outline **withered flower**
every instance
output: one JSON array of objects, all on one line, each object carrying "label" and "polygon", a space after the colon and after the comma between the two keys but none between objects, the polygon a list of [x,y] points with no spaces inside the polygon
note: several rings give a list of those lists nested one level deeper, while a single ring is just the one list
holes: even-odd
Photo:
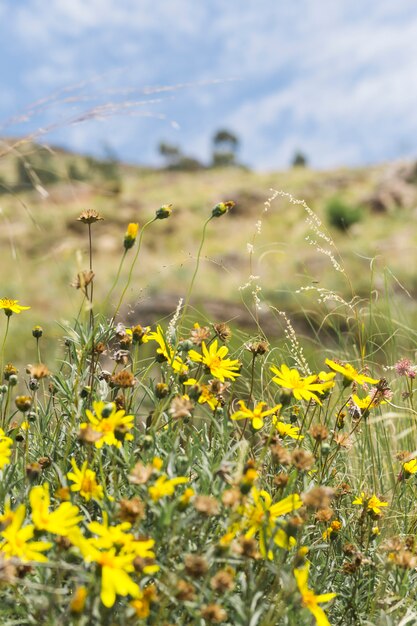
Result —
[{"label": "withered flower", "polygon": [[86,224],[90,224],[95,223],[95,222],[104,220],[104,219],[96,210],[92,209],[86,209],[88,210],[83,210],[80,215],[77,219],[77,221],[80,221]]}]

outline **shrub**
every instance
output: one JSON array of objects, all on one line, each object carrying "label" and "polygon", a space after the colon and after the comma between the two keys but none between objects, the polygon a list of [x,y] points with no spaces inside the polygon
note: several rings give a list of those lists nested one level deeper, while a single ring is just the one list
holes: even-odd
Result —
[{"label": "shrub", "polygon": [[328,201],[325,210],[326,217],[330,225],[342,231],[346,231],[354,224],[362,221],[364,214],[363,206],[349,204],[349,203],[337,197],[335,197]]}]

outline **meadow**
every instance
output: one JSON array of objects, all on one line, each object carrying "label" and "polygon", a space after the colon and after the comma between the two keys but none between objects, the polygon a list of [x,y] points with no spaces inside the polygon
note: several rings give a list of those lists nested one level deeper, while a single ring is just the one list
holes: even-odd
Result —
[{"label": "meadow", "polygon": [[[201,626],[400,625],[416,624],[416,533],[417,415],[414,404],[415,342],[413,192],[415,183],[408,177],[408,203],[390,195],[383,208],[363,202],[386,177],[387,166],[318,173],[304,168],[264,175],[233,168],[187,173],[120,167],[116,187],[109,175],[80,176],[92,163],[55,150],[48,165],[59,170],[59,181],[42,182],[42,173],[27,166],[28,181],[15,179],[16,158],[23,163],[37,146],[13,147],[3,155],[1,210],[3,258],[0,409],[0,624]],[[345,220],[361,205],[356,224],[338,223],[332,215]]]}]

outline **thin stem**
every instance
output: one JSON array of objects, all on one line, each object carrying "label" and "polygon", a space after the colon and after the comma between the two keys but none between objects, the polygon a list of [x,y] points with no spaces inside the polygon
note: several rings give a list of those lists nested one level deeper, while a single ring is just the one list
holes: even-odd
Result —
[{"label": "thin stem", "polygon": [[104,310],[119,280],[121,272],[127,253],[127,249],[125,249],[121,259],[115,279],[106,297],[105,298],[103,305]]},{"label": "thin stem", "polygon": [[8,334],[10,319],[10,315],[7,315],[7,320],[5,334],[3,340],[1,351],[1,357],[0,364],[1,362],[0,374],[0,378],[4,377],[3,376],[4,362],[4,357],[5,347],[6,341]]},{"label": "thin stem", "polygon": [[206,230],[209,223],[213,218],[212,214],[205,222],[203,227],[201,240],[199,248],[197,254],[197,258],[195,267],[193,275],[187,292],[184,304],[182,311],[181,317],[178,324],[178,328],[181,328],[189,303],[194,284],[199,268],[201,258],[201,254],[205,240],[206,234]]},{"label": "thin stem", "polygon": [[131,265],[127,281],[120,298],[112,318],[111,323],[113,323],[118,313],[122,303],[125,295],[130,285],[133,273],[133,270],[140,252],[143,235],[146,228],[158,218],[154,217],[145,223],[141,230],[140,235],[138,241],[137,250],[134,258]]}]

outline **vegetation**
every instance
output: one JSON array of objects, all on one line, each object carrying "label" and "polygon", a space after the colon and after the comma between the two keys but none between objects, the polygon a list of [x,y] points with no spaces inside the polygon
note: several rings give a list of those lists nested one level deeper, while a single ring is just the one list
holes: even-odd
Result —
[{"label": "vegetation", "polygon": [[342,231],[348,230],[353,225],[363,220],[363,208],[359,206],[353,206],[347,203],[338,197],[331,198],[326,206],[326,214],[329,224]]},{"label": "vegetation", "polygon": [[[39,280],[31,292],[29,274],[15,281],[19,266],[14,262],[3,286],[19,299],[2,298],[0,417],[0,577],[2,585],[1,623],[90,625],[173,624],[242,626],[412,623],[417,620],[415,586],[417,558],[415,502],[417,465],[414,388],[416,332],[400,314],[396,278],[385,271],[383,285],[372,263],[368,297],[357,291],[364,279],[351,272],[317,214],[304,202],[277,190],[263,205],[253,236],[245,232],[248,277],[240,285],[241,302],[253,324],[250,333],[225,318],[211,319],[196,309],[196,293],[213,295],[230,288],[225,273],[211,278],[205,263],[208,246],[225,254],[235,249],[241,229],[255,215],[230,201],[218,202],[205,216],[195,209],[181,215],[171,204],[159,203],[155,212],[142,205],[140,220],[124,223],[123,195],[118,197],[118,214],[109,203],[104,217],[93,205],[68,221],[70,203],[53,217],[62,230],[60,240],[86,241],[86,261],[74,266],[72,321],[61,321],[59,337],[46,333],[39,291],[58,313],[64,301]],[[310,336],[301,339],[281,298],[279,310],[274,304],[272,279],[278,268],[269,269],[262,260],[272,248],[265,225],[279,202],[286,206],[279,214],[281,236],[298,244],[290,248],[291,263],[298,263],[304,252],[299,242],[307,236],[315,256],[327,263],[336,288],[304,281],[305,273],[299,270],[294,297]],[[177,249],[185,237],[199,241],[187,273],[179,274],[181,300],[165,321],[150,323],[139,306],[126,316],[139,275],[153,278],[162,292],[166,286],[146,249],[168,256],[173,232]],[[31,195],[9,197],[10,206],[20,201],[35,225],[41,221]],[[124,169],[122,195],[137,184],[138,171]],[[284,333],[280,338],[263,324],[265,308]],[[161,173],[141,171],[142,185],[152,188]],[[311,184],[310,172],[288,173],[290,187],[300,175],[304,185]],[[117,237],[118,259],[105,242],[110,232]],[[175,179],[189,197],[191,177]],[[307,234],[300,229],[300,210],[307,217]],[[198,240],[194,231],[197,218],[200,222]],[[267,280],[256,271],[266,269]],[[105,195],[94,201],[105,205]]]}]

